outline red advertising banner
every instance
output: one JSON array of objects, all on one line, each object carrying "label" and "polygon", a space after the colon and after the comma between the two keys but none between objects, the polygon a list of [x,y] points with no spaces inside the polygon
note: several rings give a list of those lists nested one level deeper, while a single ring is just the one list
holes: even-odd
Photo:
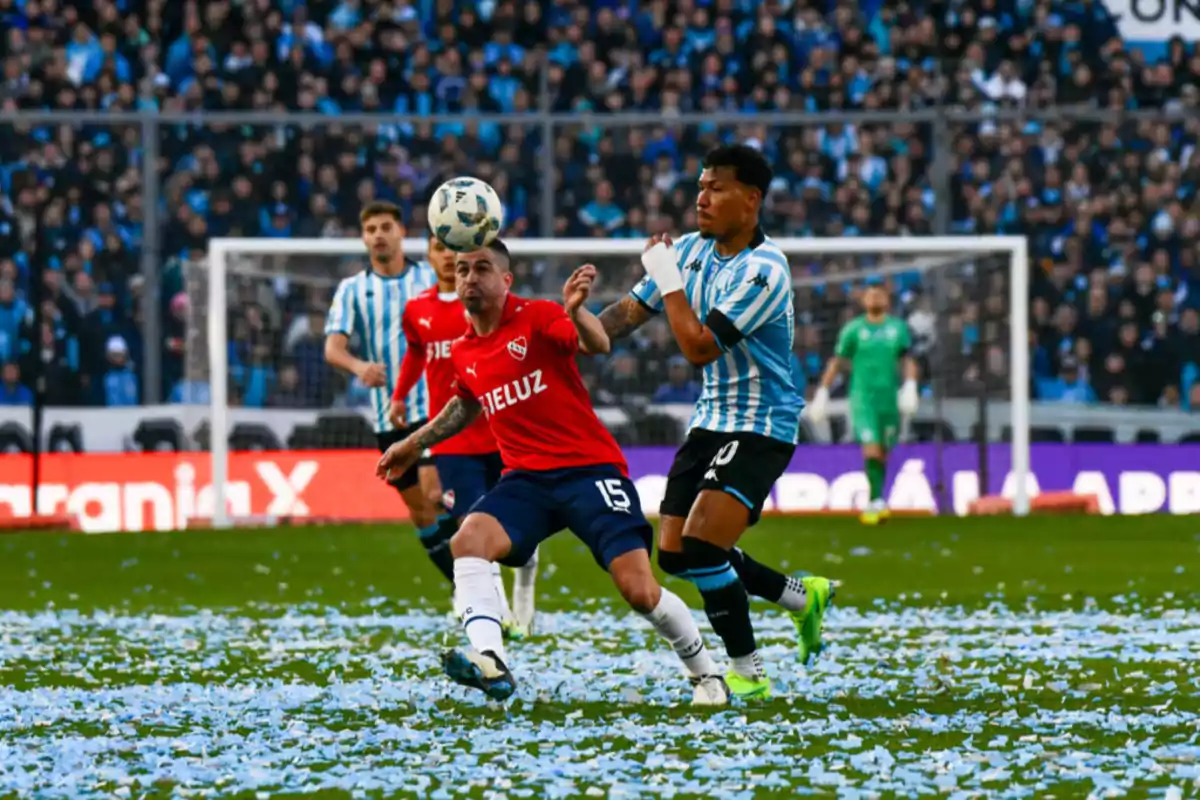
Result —
[{"label": "red advertising banner", "polygon": [[[43,456],[37,516],[73,516],[83,531],[129,531],[182,529],[196,524],[197,518],[212,517],[211,456],[199,453],[50,454]],[[396,491],[373,476],[378,454],[370,450],[230,453],[228,499],[234,519],[289,517],[314,519],[407,520],[407,509]],[[30,501],[31,456],[7,455],[0,460],[0,521],[10,523],[35,513]]]}]

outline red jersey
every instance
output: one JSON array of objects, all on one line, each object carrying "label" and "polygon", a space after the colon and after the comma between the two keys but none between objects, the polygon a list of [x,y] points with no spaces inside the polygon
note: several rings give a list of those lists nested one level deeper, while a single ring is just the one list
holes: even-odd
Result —
[{"label": "red jersey", "polygon": [[577,331],[561,306],[551,301],[523,299],[508,295],[498,329],[483,337],[470,330],[450,347],[459,393],[480,403],[495,435],[506,470],[545,471],[583,466],[614,465],[627,475],[627,465],[618,444],[596,415],[575,361],[578,345]]},{"label": "red jersey", "polygon": [[[435,285],[411,299],[405,306],[402,316],[402,326],[408,345],[393,396],[393,400],[407,397],[424,370],[429,390],[431,418],[436,415],[455,394],[454,384],[455,372],[450,356],[452,343],[471,329],[465,310],[456,294],[440,294]],[[481,416],[469,428],[430,449],[434,455],[479,455],[497,452],[498,447],[486,419]]]}]

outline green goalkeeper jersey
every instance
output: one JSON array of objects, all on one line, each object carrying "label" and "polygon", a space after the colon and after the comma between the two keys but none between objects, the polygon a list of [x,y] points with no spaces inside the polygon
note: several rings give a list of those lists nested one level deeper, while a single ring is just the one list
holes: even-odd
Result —
[{"label": "green goalkeeper jersey", "polygon": [[870,323],[864,314],[847,323],[840,332],[834,355],[850,362],[851,370],[849,397],[852,406],[861,404],[881,408],[895,408],[900,382],[900,361],[908,352],[911,342],[908,326],[903,320],[889,315],[878,323]]}]

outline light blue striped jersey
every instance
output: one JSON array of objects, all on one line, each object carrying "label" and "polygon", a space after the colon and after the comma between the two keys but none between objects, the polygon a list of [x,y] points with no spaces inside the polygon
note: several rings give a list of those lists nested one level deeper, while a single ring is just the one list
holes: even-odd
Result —
[{"label": "light blue striped jersey", "polygon": [[[356,354],[367,361],[382,364],[386,371],[387,381],[386,386],[370,390],[374,431],[385,432],[394,429],[388,418],[392,391],[398,378],[407,343],[402,331],[402,314],[408,301],[437,283],[436,273],[428,263],[409,261],[401,275],[385,277],[368,268],[341,281],[335,293],[326,321],[325,334],[342,333],[357,341]],[[427,419],[429,398],[423,375],[406,399],[408,424],[413,424]]]},{"label": "light blue striped jersey", "polygon": [[[746,250],[726,258],[716,253],[716,242],[692,232],[674,244],[686,294],[699,319],[709,324],[724,355],[704,368],[703,388],[689,427],[719,432],[750,432],[791,443],[797,442],[800,412],[804,404],[794,384],[791,367],[794,324],[792,276],[786,256],[771,240],[760,233]],[[663,310],[662,298],[655,283],[647,275],[632,291],[632,296],[655,314]],[[713,312],[727,321],[714,327]]]}]

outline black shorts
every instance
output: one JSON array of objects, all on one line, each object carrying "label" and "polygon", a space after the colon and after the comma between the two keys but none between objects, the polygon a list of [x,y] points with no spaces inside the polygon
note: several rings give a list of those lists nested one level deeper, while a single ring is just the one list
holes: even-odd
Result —
[{"label": "black shorts", "polygon": [[[419,483],[419,468],[433,465],[433,460],[431,455],[424,453],[415,464],[391,483],[398,491],[405,491]],[[377,444],[381,453],[385,451],[392,445],[404,439],[424,425],[424,420],[409,426],[402,427],[391,431],[376,433]]]},{"label": "black shorts", "polygon": [[751,433],[721,433],[700,429],[693,429],[678,452],[670,469],[664,494],[660,507],[660,515],[687,518],[699,492],[706,490],[722,491],[738,499],[750,509],[750,525],[756,523],[773,486],[789,465],[795,449],[794,444]]}]

